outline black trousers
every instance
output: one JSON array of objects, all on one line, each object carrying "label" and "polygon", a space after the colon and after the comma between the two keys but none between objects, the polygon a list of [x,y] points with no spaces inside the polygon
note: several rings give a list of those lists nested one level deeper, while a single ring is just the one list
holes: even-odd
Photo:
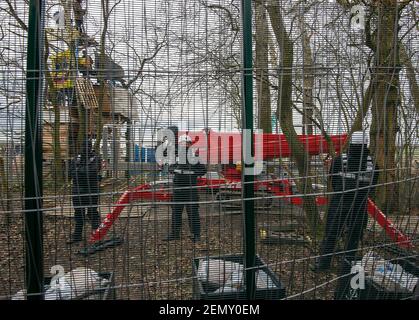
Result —
[{"label": "black trousers", "polygon": [[368,220],[367,209],[367,203],[368,195],[364,193],[360,194],[356,193],[350,193],[346,194],[333,196],[330,203],[328,212],[324,238],[321,247],[321,263],[325,265],[330,265],[337,241],[341,238],[345,229],[347,232],[344,248],[346,259],[351,261],[355,258],[359,244],[367,225]]},{"label": "black trousers", "polygon": [[77,194],[73,195],[73,204],[75,212],[75,228],[74,235],[81,235],[84,227],[86,216],[86,210],[87,212],[87,217],[90,221],[92,230],[94,230],[98,228],[100,224],[100,216],[98,210],[98,206],[99,198],[98,194],[92,193],[94,194]]},{"label": "black trousers", "polygon": [[[173,194],[172,217],[171,233],[175,236],[179,236],[180,234],[182,222],[182,214],[185,206],[188,216],[189,227],[192,234],[196,237],[200,237],[200,226],[199,207],[198,203],[199,199],[197,188],[193,189],[187,189],[175,190]],[[188,202],[186,204],[180,202]]]}]

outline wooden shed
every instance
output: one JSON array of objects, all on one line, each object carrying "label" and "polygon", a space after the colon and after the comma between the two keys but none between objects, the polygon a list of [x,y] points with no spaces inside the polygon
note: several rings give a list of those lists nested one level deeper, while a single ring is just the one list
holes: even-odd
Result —
[{"label": "wooden shed", "polygon": [[[105,87],[105,93],[103,97],[103,107],[101,116],[98,111],[98,103],[100,100],[101,85],[97,84],[93,84],[90,79],[82,78],[78,78],[75,82],[75,86],[78,106],[61,107],[60,112],[60,155],[63,160],[69,159],[75,152],[80,120],[79,115],[80,110],[84,111],[84,116],[87,122],[86,130],[91,137],[95,137],[98,123],[98,117],[102,116],[102,125],[118,125],[134,119],[138,117],[138,106],[135,99],[129,90],[121,87],[115,87],[108,84]],[[54,160],[53,138],[55,118],[54,111],[54,107],[50,106],[49,108],[43,111],[43,156],[44,160]]]},{"label": "wooden shed", "polygon": [[[55,118],[54,114],[53,109],[43,110],[42,132],[43,152],[43,160],[54,160],[54,150],[53,146],[54,140],[54,132]],[[65,108],[61,108],[60,113],[60,126],[59,130],[60,142],[60,154],[63,160],[68,159],[69,157],[69,130],[76,130],[77,120],[70,117],[69,110]]]},{"label": "wooden shed", "polygon": [[[106,85],[105,90],[103,97],[102,111],[105,117],[108,118],[108,122],[112,122],[112,120],[118,119],[117,121],[125,119],[129,119],[132,120],[138,118],[138,107],[137,102],[130,91],[125,88]],[[100,101],[101,87],[99,84],[93,86],[98,101]]]}]

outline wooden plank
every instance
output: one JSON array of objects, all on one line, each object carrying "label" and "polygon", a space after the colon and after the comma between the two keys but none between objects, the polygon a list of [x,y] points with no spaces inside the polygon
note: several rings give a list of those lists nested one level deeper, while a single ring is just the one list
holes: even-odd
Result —
[{"label": "wooden plank", "polygon": [[93,86],[92,82],[88,79],[83,78],[79,78],[77,79],[76,80],[76,89],[78,101],[82,104],[85,109],[98,109],[98,103],[96,95]]},{"label": "wooden plank", "polygon": [[[53,124],[49,123],[44,123],[43,126],[43,159],[54,159],[53,136]],[[67,156],[69,147],[68,142],[68,123],[60,123],[60,154],[63,159]]]},{"label": "wooden plank", "polygon": [[[102,109],[102,113],[109,114],[111,114],[112,110],[111,105],[111,99],[109,87],[108,85],[105,85],[105,91],[103,96]],[[95,93],[97,101],[98,100],[100,99],[101,90],[101,86],[100,85],[96,85],[92,87]]]}]

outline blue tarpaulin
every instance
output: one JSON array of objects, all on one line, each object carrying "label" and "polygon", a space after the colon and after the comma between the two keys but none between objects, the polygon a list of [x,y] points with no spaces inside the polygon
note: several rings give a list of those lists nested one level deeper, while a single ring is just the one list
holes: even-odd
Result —
[{"label": "blue tarpaulin", "polygon": [[141,148],[137,145],[135,145],[134,161],[137,162],[156,162],[155,157],[155,149],[150,147],[141,147]]}]

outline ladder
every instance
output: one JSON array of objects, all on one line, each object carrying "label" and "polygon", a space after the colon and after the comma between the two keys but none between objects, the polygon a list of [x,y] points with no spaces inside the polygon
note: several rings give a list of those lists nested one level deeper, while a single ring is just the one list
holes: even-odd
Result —
[{"label": "ladder", "polygon": [[95,92],[93,88],[92,82],[88,79],[84,78],[79,78],[77,79],[76,80],[76,88],[77,98],[79,102],[85,109],[89,109],[96,110],[98,109],[98,103]]},{"label": "ladder", "polygon": [[95,116],[98,110],[98,101],[91,80],[87,78],[77,78],[75,84],[78,104],[85,110],[86,118],[87,116],[86,122],[88,125],[87,133],[91,134],[96,131],[94,122]]}]

